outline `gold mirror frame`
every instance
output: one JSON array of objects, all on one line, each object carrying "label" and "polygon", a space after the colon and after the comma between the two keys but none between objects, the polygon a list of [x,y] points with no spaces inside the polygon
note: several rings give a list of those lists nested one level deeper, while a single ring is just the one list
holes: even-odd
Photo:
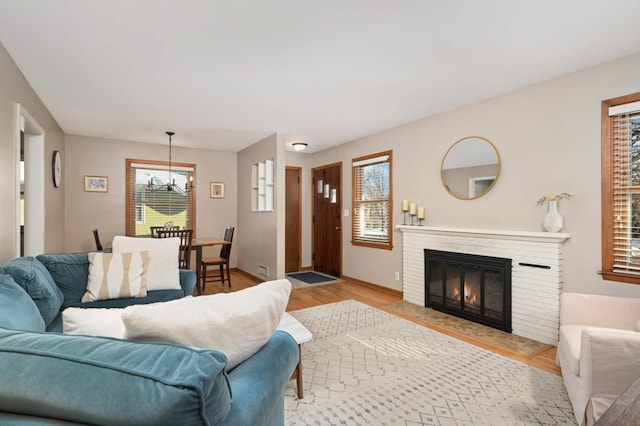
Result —
[{"label": "gold mirror frame", "polygon": [[[498,150],[492,142],[485,138],[478,136],[468,136],[458,140],[448,149],[443,158],[441,165],[441,181],[447,192],[458,199],[469,200],[481,197],[489,192],[498,180],[501,168],[501,160]],[[456,166],[445,169],[445,163]]]}]

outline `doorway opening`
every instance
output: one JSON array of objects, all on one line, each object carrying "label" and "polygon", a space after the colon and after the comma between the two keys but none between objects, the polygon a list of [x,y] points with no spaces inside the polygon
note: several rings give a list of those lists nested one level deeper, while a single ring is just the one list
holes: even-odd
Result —
[{"label": "doorway opening", "polygon": [[15,245],[15,256],[33,256],[44,252],[45,218],[45,175],[44,130],[20,104],[16,104],[15,115],[16,122],[14,140],[16,182]]}]

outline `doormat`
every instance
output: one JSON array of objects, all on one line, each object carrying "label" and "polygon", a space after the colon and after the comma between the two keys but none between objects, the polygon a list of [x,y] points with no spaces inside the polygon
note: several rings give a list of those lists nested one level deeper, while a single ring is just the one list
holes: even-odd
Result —
[{"label": "doormat", "polygon": [[314,284],[324,282],[335,281],[336,278],[326,275],[311,271],[305,272],[300,272],[285,274],[290,277],[304,282],[310,284]]}]

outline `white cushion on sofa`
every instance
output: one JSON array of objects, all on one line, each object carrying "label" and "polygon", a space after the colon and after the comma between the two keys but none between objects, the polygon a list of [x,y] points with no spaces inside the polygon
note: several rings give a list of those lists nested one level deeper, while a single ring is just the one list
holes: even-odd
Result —
[{"label": "white cushion on sofa", "polygon": [[224,353],[228,357],[227,369],[231,369],[258,351],[272,336],[278,325],[288,302],[291,286],[289,280],[283,279],[263,283],[256,286],[235,292],[181,299],[150,305],[135,305],[127,307],[122,314],[126,330],[125,338],[153,341],[163,341],[177,343],[195,347],[214,349]]},{"label": "white cushion on sofa", "polygon": [[121,317],[122,312],[125,308],[77,308],[71,307],[66,309],[62,312],[63,324],[63,332],[69,334],[79,334],[119,338],[124,338],[125,334],[125,327]]},{"label": "white cushion on sofa", "polygon": [[180,238],[140,238],[136,237],[114,236],[112,243],[112,249],[113,253],[149,251],[149,263],[146,276],[147,278],[147,291],[162,290],[180,290],[179,267],[179,258]]}]

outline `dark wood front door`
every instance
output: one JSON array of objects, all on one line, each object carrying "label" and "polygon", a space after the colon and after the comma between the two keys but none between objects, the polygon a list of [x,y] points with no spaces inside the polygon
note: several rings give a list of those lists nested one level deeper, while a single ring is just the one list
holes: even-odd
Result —
[{"label": "dark wood front door", "polygon": [[341,277],[341,199],[342,195],[341,180],[341,164],[339,163],[313,169],[313,258],[314,270],[337,277]]},{"label": "dark wood front door", "polygon": [[286,167],[286,187],[285,200],[286,206],[285,219],[286,223],[285,230],[285,271],[286,273],[299,271],[301,264],[301,191],[301,168],[297,167]]}]

